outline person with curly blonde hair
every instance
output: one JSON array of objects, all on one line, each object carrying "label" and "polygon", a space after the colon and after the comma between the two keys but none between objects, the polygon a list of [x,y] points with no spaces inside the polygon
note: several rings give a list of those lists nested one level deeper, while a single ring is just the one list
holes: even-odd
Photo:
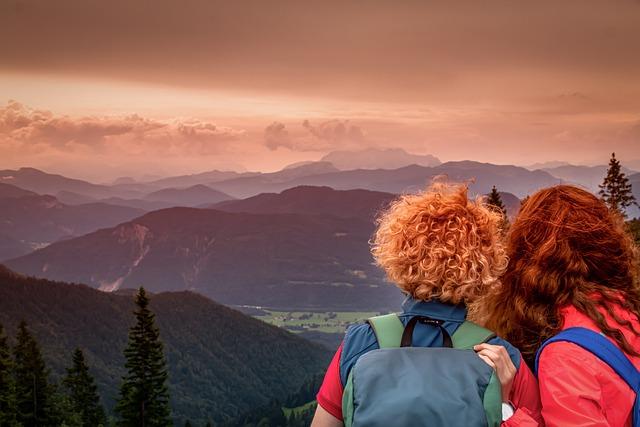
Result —
[{"label": "person with curly blonde hair", "polygon": [[[457,329],[469,328],[467,308],[498,283],[509,262],[501,238],[502,215],[484,204],[482,199],[469,200],[467,186],[441,183],[434,183],[425,192],[400,196],[380,215],[371,244],[373,257],[389,278],[406,296],[401,313],[397,315],[402,333],[402,346],[425,348],[452,347],[452,337],[455,345]],[[503,426],[538,426],[540,421],[537,382],[516,348],[490,332],[486,341],[472,348],[478,353],[467,351],[466,355],[491,372],[487,365],[494,369],[500,382],[497,386],[502,402]],[[312,426],[319,427],[360,425],[352,420],[352,407],[346,407],[356,380],[349,377],[365,354],[384,348],[373,318],[367,322],[350,326],[326,373],[323,383],[317,396],[318,406]],[[403,411],[416,412],[419,420],[422,409],[418,390],[406,390],[406,400],[400,399]],[[448,419],[435,420],[425,408],[425,417],[420,425],[452,425]],[[381,364],[373,375],[386,377],[385,367]],[[366,406],[366,398],[357,397],[354,404],[362,408]],[[407,418],[397,418],[392,425],[408,425],[401,420]],[[370,420],[362,425],[375,425]],[[452,391],[457,385],[450,383]],[[458,406],[461,411],[468,409]]]}]

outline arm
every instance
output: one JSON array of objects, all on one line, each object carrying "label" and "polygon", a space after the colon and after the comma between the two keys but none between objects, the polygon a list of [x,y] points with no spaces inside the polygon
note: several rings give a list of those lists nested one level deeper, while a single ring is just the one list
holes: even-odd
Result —
[{"label": "arm", "polygon": [[514,415],[501,424],[505,427],[535,427],[544,425],[541,414],[541,406],[537,381],[529,368],[522,360],[517,370],[505,348],[497,345],[482,344],[474,347],[481,359],[495,370],[502,387],[503,401],[511,403],[514,407],[515,411]]},{"label": "arm", "polygon": [[567,343],[555,343],[548,346],[541,355],[539,362],[539,371],[540,393],[543,407],[542,414],[547,426],[553,427],[560,426],[570,426],[609,427],[610,425],[605,416],[602,405],[602,394],[601,385],[596,375],[599,369],[592,356],[573,344]]},{"label": "arm", "polygon": [[332,415],[328,412],[320,405],[318,405],[311,424],[311,427],[343,427],[343,421],[339,420]]},{"label": "arm", "polygon": [[342,396],[343,390],[340,378],[339,366],[342,349],[342,344],[336,352],[328,368],[317,396],[318,405],[311,426],[314,427],[340,427],[343,425],[342,418]]}]

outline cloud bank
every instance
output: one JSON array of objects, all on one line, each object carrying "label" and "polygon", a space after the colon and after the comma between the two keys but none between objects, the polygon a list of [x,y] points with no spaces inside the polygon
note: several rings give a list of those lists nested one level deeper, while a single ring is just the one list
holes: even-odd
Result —
[{"label": "cloud bank", "polygon": [[121,117],[106,116],[71,117],[63,115],[56,115],[49,111],[32,109],[16,101],[9,101],[6,106],[0,108],[0,140],[14,148],[28,151],[48,149],[61,152],[86,151],[103,152],[109,150],[120,150],[123,155],[149,153],[155,155],[213,155],[223,150],[225,145],[242,139],[246,134],[245,130],[219,126],[213,123],[194,119],[178,119],[166,122],[140,116],[136,114]]}]

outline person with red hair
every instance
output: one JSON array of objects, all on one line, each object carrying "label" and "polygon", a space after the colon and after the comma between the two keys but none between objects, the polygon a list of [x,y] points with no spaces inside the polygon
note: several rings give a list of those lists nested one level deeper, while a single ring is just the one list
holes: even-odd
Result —
[{"label": "person with red hair", "polygon": [[561,185],[535,192],[523,205],[509,232],[507,243],[508,266],[503,277],[475,307],[476,313],[486,326],[495,331],[521,350],[524,358],[531,367],[537,363],[543,417],[547,426],[628,426],[639,422],[636,403],[640,364],[640,286],[638,280],[638,252],[621,215],[608,209],[604,202],[585,190],[570,185]]}]

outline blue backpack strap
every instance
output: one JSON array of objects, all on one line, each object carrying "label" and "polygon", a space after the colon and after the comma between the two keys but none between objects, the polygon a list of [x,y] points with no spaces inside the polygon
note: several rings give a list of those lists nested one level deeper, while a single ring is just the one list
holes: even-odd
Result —
[{"label": "blue backpack strap", "polygon": [[635,367],[624,353],[603,335],[588,329],[580,327],[573,327],[564,330],[544,343],[537,352],[535,362],[535,371],[537,376],[540,356],[546,346],[555,342],[567,342],[575,344],[595,355],[601,360],[612,368],[629,386],[636,394],[636,402],[634,406],[633,413],[634,426],[640,426],[640,406],[639,402],[640,386],[640,373]]}]

